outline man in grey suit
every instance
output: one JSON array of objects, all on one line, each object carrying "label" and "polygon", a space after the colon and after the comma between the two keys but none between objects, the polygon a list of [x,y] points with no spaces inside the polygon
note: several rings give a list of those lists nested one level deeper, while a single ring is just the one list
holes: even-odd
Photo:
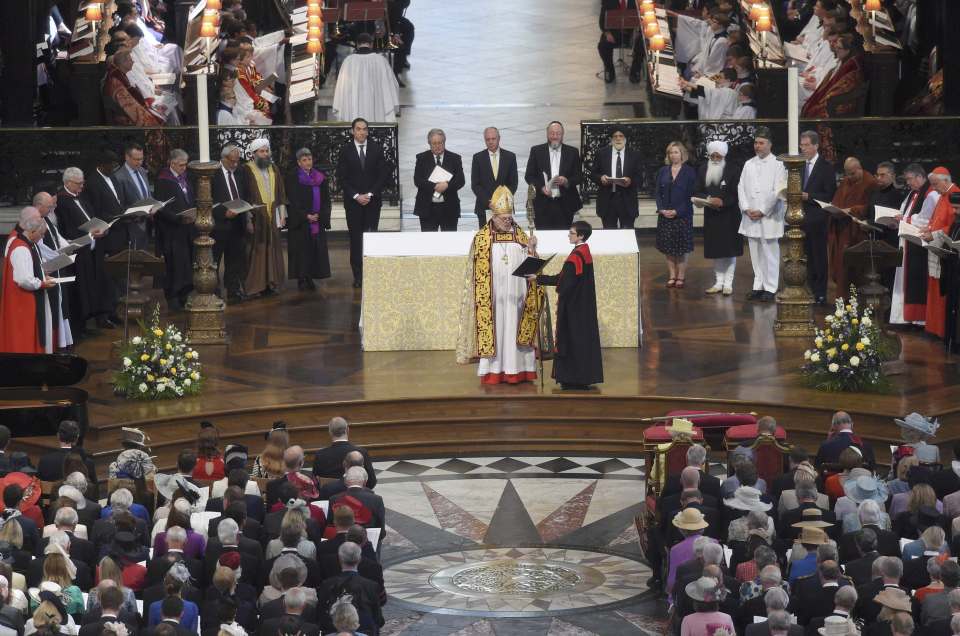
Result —
[{"label": "man in grey suit", "polygon": [[[151,196],[147,171],[143,168],[144,154],[143,146],[136,142],[131,142],[124,147],[124,163],[113,174],[114,181],[117,187],[117,194],[124,210],[140,201]],[[129,237],[135,249],[145,249],[148,241],[146,222],[143,218],[128,222]]]},{"label": "man in grey suit", "polygon": [[500,147],[500,133],[496,127],[487,127],[483,133],[486,149],[473,155],[471,171],[471,188],[476,196],[475,211],[478,218],[478,223],[481,228],[486,224],[486,212],[493,194],[497,187],[504,185],[508,187],[512,193],[516,193],[518,182],[517,162],[515,154]]}]

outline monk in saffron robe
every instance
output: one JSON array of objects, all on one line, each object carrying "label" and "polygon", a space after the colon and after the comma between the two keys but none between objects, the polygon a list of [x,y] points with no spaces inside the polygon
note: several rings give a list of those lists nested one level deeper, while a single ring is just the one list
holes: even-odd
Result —
[{"label": "monk in saffron robe", "polygon": [[[929,224],[922,234],[924,239],[930,241],[934,232],[939,230],[948,233],[955,218],[954,210],[949,200],[951,194],[960,192],[960,188],[952,182],[952,176],[945,167],[937,167],[929,176],[930,185],[941,195]],[[945,338],[946,328],[946,296],[941,294],[941,268],[940,258],[932,253],[928,253],[928,277],[926,319],[925,331],[941,338]]]},{"label": "monk in saffron robe", "polygon": [[[828,271],[836,286],[836,296],[845,298],[849,293],[849,272],[845,266],[843,253],[845,249],[862,241],[864,237],[859,225],[845,216],[833,215],[828,220],[827,248],[828,256]],[[863,218],[869,204],[871,192],[876,188],[876,181],[873,175],[863,169],[858,159],[851,157],[844,162],[845,177],[841,180],[832,202],[835,207],[847,210],[852,217]]]}]

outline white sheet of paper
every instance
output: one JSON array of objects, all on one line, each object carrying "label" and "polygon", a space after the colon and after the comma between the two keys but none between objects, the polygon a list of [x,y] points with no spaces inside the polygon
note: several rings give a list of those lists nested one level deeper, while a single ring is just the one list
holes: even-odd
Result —
[{"label": "white sheet of paper", "polygon": [[77,228],[84,232],[91,233],[101,231],[105,231],[110,228],[110,224],[97,217],[93,217],[89,220],[81,225]]},{"label": "white sheet of paper", "polygon": [[716,88],[716,82],[708,77],[704,76],[700,76],[696,81],[696,85],[701,86],[705,88]]},{"label": "white sheet of paper", "polygon": [[75,276],[70,276],[68,277],[56,277],[52,278],[53,282],[59,284],[70,283],[75,282],[76,278]]},{"label": "white sheet of paper", "polygon": [[280,98],[279,96],[265,90],[260,92],[260,96],[267,101],[272,104],[277,102]]},{"label": "white sheet of paper", "polygon": [[433,183],[448,182],[453,179],[453,174],[439,166],[435,166],[427,180]]},{"label": "white sheet of paper", "polygon": [[901,220],[898,227],[898,236],[905,237],[921,238],[921,234],[920,229],[905,221]]}]

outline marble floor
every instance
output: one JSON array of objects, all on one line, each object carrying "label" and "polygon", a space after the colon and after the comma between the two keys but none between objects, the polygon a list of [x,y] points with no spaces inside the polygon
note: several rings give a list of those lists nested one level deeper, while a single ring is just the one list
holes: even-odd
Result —
[{"label": "marble floor", "polygon": [[661,634],[665,610],[645,586],[651,571],[639,558],[634,517],[639,510],[644,490],[644,465],[639,457],[450,457],[377,462],[377,491],[387,503],[387,527],[382,553],[389,602],[384,609],[388,622],[383,634],[534,635]]}]

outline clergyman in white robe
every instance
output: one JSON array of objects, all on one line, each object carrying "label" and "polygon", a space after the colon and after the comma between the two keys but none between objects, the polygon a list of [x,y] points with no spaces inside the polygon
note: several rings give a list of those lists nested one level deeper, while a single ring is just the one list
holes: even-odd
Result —
[{"label": "clergyman in white robe", "polygon": [[334,119],[341,121],[351,121],[358,117],[374,122],[393,122],[399,111],[399,85],[388,60],[384,56],[374,53],[369,47],[359,47],[357,52],[348,56],[341,65],[337,78],[333,102]]}]

